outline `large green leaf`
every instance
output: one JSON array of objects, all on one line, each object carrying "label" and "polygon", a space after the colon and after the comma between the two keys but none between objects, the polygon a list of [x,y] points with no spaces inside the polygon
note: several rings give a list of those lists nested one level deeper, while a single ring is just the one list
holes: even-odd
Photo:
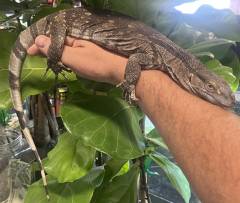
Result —
[{"label": "large green leaf", "polygon": [[115,177],[111,182],[105,181],[94,193],[94,195],[92,200],[91,203],[132,203],[136,202],[137,198],[137,185],[139,174],[139,167],[134,165],[129,171],[129,172],[123,175]]},{"label": "large green leaf", "polygon": [[2,31],[0,31],[0,38],[2,39],[0,45],[0,57],[1,55],[0,62],[0,88],[1,86],[0,93],[0,107],[3,108],[7,107],[10,103],[9,85],[8,80],[8,64],[11,48],[17,37],[17,34],[12,32]]},{"label": "large green leaf", "polygon": [[239,79],[240,77],[240,59],[238,55],[232,50],[234,49],[231,49],[225,56],[221,62],[225,65],[226,65],[232,68],[233,70],[234,75]]},{"label": "large green leaf", "polygon": [[[45,77],[43,77],[45,73],[47,65],[46,66],[46,61],[44,58],[36,57],[27,57],[24,63],[21,78],[21,82],[23,98],[27,96],[37,94],[41,92],[45,91],[51,88],[55,83],[55,76],[50,70]],[[0,38],[3,39],[0,44],[0,87],[1,85],[0,94],[0,107],[3,108],[9,107],[11,105],[11,101],[9,92],[8,71],[8,64],[11,47],[12,47],[16,39],[17,35],[13,33],[5,31],[0,31]],[[67,73],[66,77],[70,80],[76,80],[75,75]],[[60,75],[59,82],[66,82],[66,79]]]},{"label": "large green leaf", "polygon": [[238,89],[240,77],[240,60],[238,56],[233,50],[234,49],[230,49],[229,51],[221,61],[224,65],[231,67],[233,70],[233,74],[235,75],[236,79],[234,83],[232,85],[232,89],[236,91]]},{"label": "large green leaf", "polygon": [[[28,57],[25,62],[24,65],[21,77],[21,89],[23,97],[23,99],[30,95],[34,95],[45,91],[50,89],[56,84],[55,81],[55,75],[50,70],[46,76],[47,77],[43,77],[45,73],[46,69],[46,60],[38,57]],[[2,79],[0,82],[1,87],[3,87],[0,91],[0,107],[5,108],[10,106],[11,104],[10,96],[9,92],[8,73],[8,69],[6,68],[0,68],[0,79]],[[71,74],[67,73],[67,76],[68,80],[75,80],[76,78],[74,74]],[[67,82],[65,78],[62,76],[60,76],[58,81],[59,83],[63,82]]]},{"label": "large green leaf", "polygon": [[[105,96],[97,96],[87,95],[77,91],[70,94],[67,101],[62,108],[62,116],[67,128],[71,134],[82,139],[84,144],[91,146],[98,150],[106,153],[117,159],[130,159],[138,157],[143,154],[144,146],[144,141],[139,124],[139,116],[135,106],[130,106],[124,101],[122,99]],[[76,89],[77,86],[73,87]]]},{"label": "large green leaf", "polygon": [[167,146],[160,135],[157,131],[155,127],[154,129],[147,134],[146,137],[147,140],[156,145],[168,150],[168,147]]},{"label": "large green leaf", "polygon": [[158,164],[165,173],[172,185],[181,195],[186,203],[188,203],[190,199],[191,195],[190,187],[188,182],[185,176],[180,168],[172,162],[166,157],[165,156],[158,153],[153,153],[155,154],[150,154],[150,158]]},{"label": "large green leaf", "polygon": [[200,42],[196,44],[195,44],[189,48],[188,47],[188,51],[189,51],[194,54],[205,52],[211,52],[215,57],[215,58],[219,59],[223,58],[224,55],[228,52],[232,45],[235,45],[235,42],[230,40],[222,39],[211,39],[213,40],[208,40]]},{"label": "large green leaf", "polygon": [[35,183],[28,188],[28,191],[24,201],[26,203],[31,203],[35,202],[40,203],[70,203],[68,202],[75,203],[89,203],[92,197],[95,188],[99,186],[102,182],[104,175],[104,169],[102,168],[96,168],[92,170],[91,170],[89,174],[78,180],[74,182],[70,183],[58,183],[55,179],[48,177],[48,187],[50,198],[50,200],[47,200],[43,185],[41,180]]},{"label": "large green leaf", "polygon": [[48,154],[48,159],[45,164],[45,168],[48,174],[52,176],[57,179],[59,183],[67,182],[71,182],[76,180],[85,175],[90,171],[94,163],[95,157],[95,151],[93,148],[84,146],[81,140],[79,140],[75,137],[68,133],[66,133],[60,136],[57,146]]}]

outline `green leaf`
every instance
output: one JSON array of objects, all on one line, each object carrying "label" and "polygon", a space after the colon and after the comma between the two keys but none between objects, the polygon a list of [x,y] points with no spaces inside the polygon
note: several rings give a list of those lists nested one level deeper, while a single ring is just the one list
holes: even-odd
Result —
[{"label": "green leaf", "polygon": [[8,110],[4,109],[1,109],[0,107],[0,128],[3,126],[7,126],[8,123],[10,119],[11,118],[10,113]]},{"label": "green leaf", "polygon": [[235,74],[236,79],[232,85],[232,87],[233,91],[237,91],[239,85],[240,75],[240,61],[238,56],[231,48],[229,51],[221,61],[225,66],[228,66],[232,68],[233,72],[234,76]]},{"label": "green leaf", "polygon": [[147,140],[154,144],[167,150],[168,150],[168,147],[167,146],[160,135],[157,131],[155,127],[154,129],[147,134],[146,137]]},{"label": "green leaf", "polygon": [[109,159],[105,165],[106,172],[105,173],[104,181],[111,181],[117,176],[123,175],[129,171],[130,167],[130,165],[129,161],[125,160],[115,159]]},{"label": "green leaf", "polygon": [[[92,147],[111,156],[116,159],[126,159],[126,160],[138,157],[142,155],[144,150],[144,141],[139,124],[140,117],[137,110],[134,106],[130,106],[124,101],[122,99],[105,96],[97,96],[87,95],[80,92],[75,92],[68,95],[68,99],[62,109],[62,116],[66,126],[70,133],[77,137],[82,139],[84,144]],[[71,92],[71,87],[69,87],[69,88]]]},{"label": "green leaf", "polygon": [[194,54],[200,53],[203,52],[208,52],[212,53],[215,57],[219,59],[223,57],[228,51],[232,45],[235,45],[235,42],[230,40],[222,39],[211,39],[213,40],[208,40],[195,44],[191,47],[187,49],[190,52]]},{"label": "green leaf", "polygon": [[101,183],[103,179],[104,175],[104,169],[102,168],[96,168],[92,170],[91,170],[89,174],[82,178],[74,182],[70,183],[59,183],[54,179],[52,177],[48,177],[48,187],[50,198],[49,202],[46,198],[46,196],[44,188],[41,180],[35,183],[29,187],[25,198],[24,203],[32,203],[37,201],[39,203],[69,203],[67,202],[76,203],[89,203],[92,197],[95,188],[99,186]]},{"label": "green leaf", "polygon": [[[45,91],[51,88],[55,83],[55,76],[52,71],[49,71],[45,78],[43,77],[45,73],[47,67],[45,58],[37,57],[27,57],[24,63],[21,78],[21,82],[23,98],[26,98],[26,96],[37,94],[41,92]],[[0,94],[0,108],[5,108],[11,106],[11,100],[9,92],[8,69],[8,65],[10,52],[13,45],[17,37],[16,33],[13,33],[5,31],[0,31],[0,38],[3,39],[0,44],[0,53],[1,57],[0,64],[0,87],[1,85]],[[71,81],[76,79],[75,75],[73,74],[66,73],[66,77]],[[60,75],[59,83],[66,82],[66,79]]]},{"label": "green leaf", "polygon": [[144,161],[144,170],[148,173],[146,174],[150,176],[155,175],[159,175],[159,173],[157,172],[151,171],[150,169],[152,165],[153,160],[148,156],[145,156]]},{"label": "green leaf", "polygon": [[[21,83],[22,87],[23,97],[24,98],[27,96],[37,94],[44,91],[51,89],[55,84],[55,74],[50,70],[45,76],[46,69],[47,67],[45,58],[37,57],[38,56],[34,57],[27,57],[24,63],[23,70],[21,78]],[[59,75],[58,83],[64,83],[69,81],[76,80],[76,78],[75,74],[66,72],[66,78],[69,80],[66,80],[63,76]]]},{"label": "green leaf", "polygon": [[214,54],[210,52],[209,52],[205,51],[207,52],[202,52],[194,53],[195,56],[201,59],[201,58],[205,58],[212,59],[214,58]]},{"label": "green leaf", "polygon": [[130,162],[128,161],[121,167],[120,171],[115,175],[118,176],[123,175],[129,171],[130,167]]},{"label": "green leaf", "polygon": [[123,175],[115,177],[111,182],[106,181],[95,191],[91,203],[120,203],[132,203],[136,202],[137,198],[137,185],[139,174],[139,167],[134,165],[129,171],[129,172]]},{"label": "green leaf", "polygon": [[155,154],[150,154],[150,158],[158,164],[165,173],[172,185],[181,195],[186,203],[188,203],[190,199],[191,195],[190,187],[188,182],[185,176],[180,168],[172,162],[166,157],[158,153],[153,153]]},{"label": "green leaf", "polygon": [[0,45],[0,57],[1,55],[0,64],[0,88],[1,86],[0,93],[0,108],[6,108],[10,103],[9,85],[8,80],[8,64],[11,47],[12,45],[15,41],[17,37],[17,34],[12,32],[2,31],[0,31],[0,38],[2,39]]},{"label": "green leaf", "polygon": [[0,11],[0,22],[3,21],[7,18],[4,12]]},{"label": "green leaf", "polygon": [[231,51],[230,49],[227,55],[226,54],[223,60],[222,61],[223,64],[232,68],[233,70],[234,75],[239,79],[240,77],[240,59],[238,55],[231,49]]},{"label": "green leaf", "polygon": [[109,92],[115,90],[113,89],[117,89],[116,87],[110,84],[101,82],[97,82],[92,80],[86,79],[79,76],[77,76],[78,80],[80,81],[78,87],[79,89],[80,87],[81,91],[87,94],[103,94],[107,95]]},{"label": "green leaf", "polygon": [[[55,85],[55,76],[53,72],[52,71],[48,72],[48,73],[45,78],[43,77],[46,71],[46,60],[42,58],[38,57],[27,57],[24,64],[22,73],[21,78],[21,89],[23,97],[23,99],[30,95],[34,95],[48,90]],[[0,91],[0,107],[5,108],[10,106],[11,104],[11,100],[9,92],[8,73],[8,69],[6,68],[0,68],[0,79],[2,79],[0,82],[1,87],[3,87]],[[75,75],[71,73],[66,73],[66,77],[71,81],[76,79]],[[66,82],[66,79],[62,76],[60,76],[58,81],[59,83],[64,82]]]},{"label": "green leaf", "polygon": [[124,169],[125,165],[129,163],[129,161],[125,160],[110,159],[110,161],[109,159],[105,165],[105,170],[106,170],[105,174],[104,181],[109,181],[116,177],[116,176],[125,174],[129,169],[129,168],[126,170]]},{"label": "green leaf", "polygon": [[48,174],[52,176],[57,179],[59,183],[67,182],[71,182],[76,180],[85,175],[90,171],[94,163],[95,157],[95,151],[93,148],[84,146],[80,140],[68,133],[64,133],[66,134],[61,135],[58,142],[57,146],[53,150],[48,153],[48,159],[45,164],[45,168]]}]

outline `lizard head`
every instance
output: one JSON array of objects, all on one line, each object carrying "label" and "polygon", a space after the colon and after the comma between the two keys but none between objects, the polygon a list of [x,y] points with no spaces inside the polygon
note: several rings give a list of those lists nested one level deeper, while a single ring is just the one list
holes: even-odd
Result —
[{"label": "lizard head", "polygon": [[232,91],[226,81],[205,68],[204,69],[200,69],[195,72],[195,73],[190,74],[190,78],[189,80],[191,85],[191,89],[194,93],[198,95],[204,99],[211,102],[212,103],[226,108],[230,108],[234,106],[235,101],[235,97]]}]

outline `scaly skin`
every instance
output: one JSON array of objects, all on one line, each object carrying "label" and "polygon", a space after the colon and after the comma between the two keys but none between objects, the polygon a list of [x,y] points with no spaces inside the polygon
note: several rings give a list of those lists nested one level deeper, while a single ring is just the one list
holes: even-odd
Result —
[{"label": "scaly skin", "polygon": [[48,53],[48,66],[56,75],[67,69],[60,63],[65,37],[69,36],[80,39],[88,40],[112,52],[128,58],[125,74],[125,79],[118,86],[123,88],[125,99],[131,102],[137,100],[135,96],[135,86],[140,76],[141,70],[159,70],[166,73],[180,86],[191,93],[221,107],[228,108],[234,106],[234,97],[228,84],[221,78],[206,69],[204,65],[192,55],[188,53],[163,35],[157,31],[147,26],[140,22],[125,16],[108,12],[95,12],[82,8],[73,8],[75,9],[64,10],[46,17],[40,20],[28,28],[20,34],[12,50],[9,65],[9,78],[10,88],[13,104],[18,116],[21,128],[29,144],[34,152],[41,167],[41,172],[45,188],[47,183],[42,163],[26,124],[24,116],[20,90],[20,81],[22,66],[24,60],[26,56],[26,50],[33,44],[36,37],[41,34],[46,35],[51,37],[51,43]]}]

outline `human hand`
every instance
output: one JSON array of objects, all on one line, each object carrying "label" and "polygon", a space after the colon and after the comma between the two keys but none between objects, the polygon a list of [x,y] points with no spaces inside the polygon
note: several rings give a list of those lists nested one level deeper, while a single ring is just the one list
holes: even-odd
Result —
[{"label": "human hand", "polygon": [[[102,48],[91,42],[85,40],[81,40],[73,38],[67,37],[65,41],[65,44],[61,60],[63,64],[68,67],[77,74],[85,78],[101,82],[105,82],[113,84],[118,84],[123,80],[125,68],[126,67],[127,59],[118,55],[112,53]],[[42,54],[46,57],[48,49],[51,42],[49,38],[43,35],[39,35],[35,40],[35,44],[30,47],[27,51],[29,55],[35,55]]]}]

